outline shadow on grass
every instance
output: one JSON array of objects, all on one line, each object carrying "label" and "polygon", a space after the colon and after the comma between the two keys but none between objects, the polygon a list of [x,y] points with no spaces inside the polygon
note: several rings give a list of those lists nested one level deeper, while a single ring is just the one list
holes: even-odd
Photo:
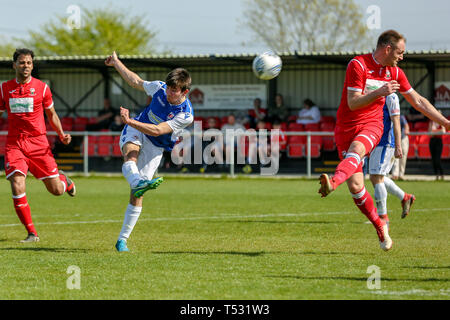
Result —
[{"label": "shadow on grass", "polygon": [[0,248],[1,251],[12,251],[16,250],[20,251],[24,251],[45,252],[55,252],[74,253],[78,252],[85,253],[92,251],[89,249],[85,249],[65,248],[57,248],[37,247],[12,247],[8,248]]},{"label": "shadow on grass", "polygon": [[337,223],[342,224],[342,221],[314,221],[291,221],[263,220],[235,220],[233,221],[220,221],[220,223],[258,223],[279,224],[339,224]]},{"label": "shadow on grass", "polygon": [[[289,279],[308,280],[334,280],[357,281],[362,281],[367,282],[368,278],[366,277],[338,277],[328,276],[318,277],[310,276],[312,277],[304,276],[293,276],[287,275],[285,276],[269,275],[265,278]],[[411,278],[405,279],[388,278],[382,277],[380,281],[401,282],[446,282],[450,281],[450,279],[446,278],[438,279],[440,278],[427,278],[421,279],[417,278],[409,279]]]},{"label": "shadow on grass", "polygon": [[219,255],[240,255],[252,257],[260,256],[265,254],[267,253],[263,251],[259,252],[247,252],[227,251],[169,251],[165,252],[157,251],[151,253],[156,254],[187,254],[208,255],[212,255],[210,254]]},{"label": "shadow on grass", "polygon": [[403,266],[402,268],[419,269],[431,270],[440,269],[450,269],[450,266]]}]

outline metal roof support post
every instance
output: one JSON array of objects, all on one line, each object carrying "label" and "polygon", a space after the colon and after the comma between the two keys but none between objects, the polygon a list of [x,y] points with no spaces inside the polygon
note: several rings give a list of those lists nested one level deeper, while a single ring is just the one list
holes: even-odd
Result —
[{"label": "metal roof support post", "polygon": [[426,66],[429,76],[429,96],[428,98],[431,104],[435,105],[435,85],[436,73],[435,62],[430,62],[426,64]]}]

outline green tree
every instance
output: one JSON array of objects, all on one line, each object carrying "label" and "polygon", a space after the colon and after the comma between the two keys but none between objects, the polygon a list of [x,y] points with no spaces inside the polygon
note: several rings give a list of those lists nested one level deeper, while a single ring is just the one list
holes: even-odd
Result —
[{"label": "green tree", "polygon": [[363,15],[360,8],[351,0],[244,0],[244,20],[240,22],[245,27],[251,30],[256,41],[263,42],[273,50],[278,52],[295,50],[302,51],[330,51],[353,50],[365,50],[370,49],[369,31],[363,20]]},{"label": "green tree", "polygon": [[136,54],[147,54],[155,52],[154,46],[156,45],[155,33],[147,29],[148,24],[143,15],[137,16],[131,16],[125,12],[107,8],[89,10],[82,7],[81,22],[80,29],[69,27],[68,17],[62,16],[58,16],[55,21],[51,21],[45,24],[37,31],[30,31],[30,39],[25,41],[26,45],[34,50],[36,55],[104,55],[110,54],[113,50],[117,50],[121,55],[127,54],[131,55]]}]

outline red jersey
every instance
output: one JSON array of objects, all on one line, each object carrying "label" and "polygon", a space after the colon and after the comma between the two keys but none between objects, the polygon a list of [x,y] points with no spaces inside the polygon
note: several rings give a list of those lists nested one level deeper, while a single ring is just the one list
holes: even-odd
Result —
[{"label": "red jersey", "polygon": [[11,137],[22,135],[35,136],[46,134],[46,128],[43,110],[53,107],[52,93],[46,83],[32,77],[26,84],[21,84],[15,79],[2,83],[0,87],[0,110],[4,111],[7,110],[9,126],[8,136]]},{"label": "red jersey", "polygon": [[374,59],[373,54],[367,54],[354,57],[347,66],[346,76],[340,104],[337,112],[336,125],[344,127],[351,127],[357,124],[378,123],[383,127],[383,107],[385,103],[385,97],[380,97],[369,105],[357,110],[351,111],[348,105],[347,96],[348,91],[355,91],[367,94],[381,87],[392,80],[396,80],[400,85],[400,93],[406,93],[411,92],[412,88],[405,74],[401,68],[397,67],[383,66]]}]

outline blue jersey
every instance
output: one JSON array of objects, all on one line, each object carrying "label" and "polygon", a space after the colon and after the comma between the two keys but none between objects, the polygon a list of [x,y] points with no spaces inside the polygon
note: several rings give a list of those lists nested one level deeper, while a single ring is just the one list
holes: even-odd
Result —
[{"label": "blue jersey", "polygon": [[396,94],[392,94],[386,97],[386,101],[383,108],[383,121],[384,129],[383,134],[378,145],[379,146],[384,146],[395,147],[395,141],[393,129],[393,124],[391,120],[391,116],[400,115],[400,109],[398,96]]},{"label": "blue jersey", "polygon": [[193,110],[191,102],[187,99],[179,105],[173,105],[168,102],[166,92],[166,84],[161,81],[146,82],[143,85],[147,94],[152,97],[152,101],[135,119],[144,123],[150,123],[156,125],[165,121],[173,129],[172,133],[156,136],[145,135],[155,146],[164,148],[167,151],[171,151],[178,138],[179,133],[193,121]]}]

